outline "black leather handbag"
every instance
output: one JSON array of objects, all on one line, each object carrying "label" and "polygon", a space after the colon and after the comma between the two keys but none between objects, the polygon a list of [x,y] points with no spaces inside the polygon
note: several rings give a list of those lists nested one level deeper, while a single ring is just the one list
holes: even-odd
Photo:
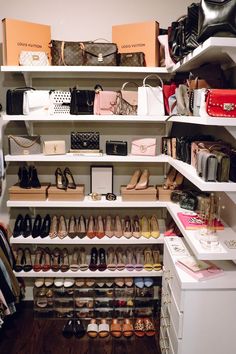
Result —
[{"label": "black leather handbag", "polygon": [[100,148],[100,137],[98,132],[71,132],[71,150],[99,150]]},{"label": "black leather handbag", "polygon": [[24,92],[28,90],[34,90],[33,88],[29,87],[19,87],[21,88],[16,88],[12,90],[11,89],[7,90],[6,99],[6,113],[9,115],[23,115],[23,102]]},{"label": "black leather handbag", "polygon": [[88,115],[93,114],[94,106],[95,90],[81,90],[74,88],[71,91],[71,93],[70,114],[77,115],[81,114],[84,115]]},{"label": "black leather handbag", "polygon": [[125,141],[106,141],[106,153],[107,155],[111,155],[126,156],[127,154],[127,142]]},{"label": "black leather handbag", "polygon": [[208,38],[215,35],[218,36],[227,36],[231,35],[236,36],[236,0],[201,0],[199,11],[198,32],[198,41],[201,42],[205,41]]}]

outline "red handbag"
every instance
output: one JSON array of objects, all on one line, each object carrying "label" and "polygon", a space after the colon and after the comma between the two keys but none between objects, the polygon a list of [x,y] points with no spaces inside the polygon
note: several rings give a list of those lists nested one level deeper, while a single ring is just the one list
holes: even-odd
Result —
[{"label": "red handbag", "polygon": [[167,115],[171,114],[170,113],[169,100],[168,102],[169,97],[175,94],[175,90],[177,87],[177,85],[173,82],[169,83],[171,84],[164,84],[163,87],[164,104],[165,110],[165,114]]},{"label": "red handbag", "polygon": [[236,90],[232,89],[209,89],[206,93],[206,110],[208,114],[208,115],[216,117],[235,118],[236,118]]}]

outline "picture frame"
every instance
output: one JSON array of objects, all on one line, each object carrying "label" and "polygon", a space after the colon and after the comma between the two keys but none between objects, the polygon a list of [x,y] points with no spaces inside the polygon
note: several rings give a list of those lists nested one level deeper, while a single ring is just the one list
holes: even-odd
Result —
[{"label": "picture frame", "polygon": [[106,195],[108,193],[113,193],[113,166],[96,165],[92,165],[91,167],[90,165],[90,193],[97,193],[102,195]]}]

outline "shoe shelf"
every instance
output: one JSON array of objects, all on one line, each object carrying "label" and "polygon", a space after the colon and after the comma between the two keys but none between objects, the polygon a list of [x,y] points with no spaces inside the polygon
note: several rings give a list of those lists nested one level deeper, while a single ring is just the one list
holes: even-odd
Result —
[{"label": "shoe shelf", "polygon": [[235,127],[236,125],[236,118],[230,118],[210,117],[190,116],[174,116],[170,118],[169,117],[168,122],[186,123],[191,124],[205,125],[210,126],[222,126]]},{"label": "shoe shelf", "polygon": [[64,155],[54,155],[46,156],[42,154],[22,155],[5,155],[5,161],[8,162],[24,161],[27,162],[83,162],[118,162],[125,163],[133,162],[154,163],[163,163],[168,162],[168,156],[164,155],[152,156],[138,156],[132,155],[122,156],[108,155],[104,154],[101,156],[84,156],[74,153],[68,153]]},{"label": "shoe shelf", "polygon": [[168,116],[149,116],[127,115],[74,115],[66,114],[60,115],[62,114],[48,115],[39,115],[35,114],[31,115],[7,115],[3,113],[1,116],[4,121],[15,121],[38,122],[42,121],[53,122],[67,122],[69,121],[74,122],[78,121],[79,122],[102,122],[123,123],[121,122],[130,123],[162,123],[167,120]]},{"label": "shoe shelf", "polygon": [[42,201],[26,201],[28,200],[20,201],[10,201],[12,200],[7,201],[7,207],[41,207],[46,208],[51,207],[58,208],[150,208],[159,208],[166,207],[166,202],[162,201],[122,201],[122,197],[118,196],[116,200],[112,201],[106,200],[105,196],[102,196],[102,199],[94,201],[89,196],[85,196],[85,199],[82,201],[48,201],[50,200]]},{"label": "shoe shelf", "polygon": [[177,213],[182,212],[186,212],[186,210],[181,208],[176,204],[170,203],[167,208],[170,214],[173,218],[183,235],[185,240],[192,250],[197,259],[202,260],[236,260],[236,248],[228,248],[225,241],[232,241],[236,243],[236,234],[234,230],[228,226],[229,225],[224,224],[224,230],[217,230],[216,235],[218,237],[219,245],[212,249],[205,248],[201,245],[200,240],[201,236],[200,234],[200,230],[186,230],[183,226],[177,214]]},{"label": "shoe shelf", "polygon": [[84,271],[80,271],[80,270],[75,272],[73,271],[62,272],[60,271],[56,272],[50,271],[45,272],[41,271],[36,272],[32,270],[28,272],[23,271],[17,272],[14,271],[15,276],[18,277],[26,277],[30,278],[43,277],[43,278],[48,277],[59,278],[57,277],[64,278],[74,278],[83,277],[81,278],[88,277],[96,277],[94,278],[103,277],[101,278],[107,277],[111,278],[116,277],[162,277],[163,272],[162,270],[158,271],[152,270],[153,271],[148,271],[144,269],[145,270],[137,271],[133,270],[133,271],[124,270],[120,271],[112,271],[108,270],[102,271],[89,271],[91,270]]}]

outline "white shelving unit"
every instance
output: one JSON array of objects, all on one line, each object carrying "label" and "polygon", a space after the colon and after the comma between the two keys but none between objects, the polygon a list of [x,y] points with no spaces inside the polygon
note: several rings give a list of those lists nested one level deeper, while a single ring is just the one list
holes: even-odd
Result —
[{"label": "white shelving unit", "polygon": [[210,126],[220,126],[235,127],[236,125],[236,119],[234,118],[230,118],[210,117],[190,116],[174,116],[170,118],[169,117],[168,122],[186,123],[191,124],[205,125]]}]

